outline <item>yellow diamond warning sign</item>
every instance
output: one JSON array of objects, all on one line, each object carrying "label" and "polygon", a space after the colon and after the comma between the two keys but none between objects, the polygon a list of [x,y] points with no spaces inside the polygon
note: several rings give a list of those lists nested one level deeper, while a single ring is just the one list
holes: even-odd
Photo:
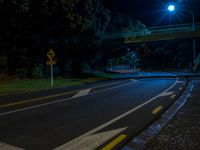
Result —
[{"label": "yellow diamond warning sign", "polygon": [[53,50],[51,49],[47,52],[47,56],[50,61],[53,61],[53,59],[55,56],[55,54]]}]

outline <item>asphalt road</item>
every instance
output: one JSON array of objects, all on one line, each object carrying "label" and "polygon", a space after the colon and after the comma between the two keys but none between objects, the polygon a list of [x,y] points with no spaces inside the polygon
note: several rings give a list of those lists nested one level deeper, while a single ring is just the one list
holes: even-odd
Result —
[{"label": "asphalt road", "polygon": [[11,149],[44,150],[56,149],[59,150],[87,150],[100,149],[105,150],[114,149],[118,149],[145,128],[162,114],[177,98],[183,91],[188,83],[185,80],[174,78],[166,79],[164,79],[115,80],[84,86],[72,89],[52,91],[14,96],[0,97],[0,148]]}]

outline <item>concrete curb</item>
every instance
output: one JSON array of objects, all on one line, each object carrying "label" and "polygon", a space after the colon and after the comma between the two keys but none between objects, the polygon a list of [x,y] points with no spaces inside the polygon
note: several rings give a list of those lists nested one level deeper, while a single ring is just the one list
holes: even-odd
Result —
[{"label": "concrete curb", "polygon": [[148,127],[148,128],[138,135],[129,143],[120,150],[144,150],[147,143],[151,141],[155,136],[159,134],[159,133],[166,125],[178,111],[178,110],[182,108],[182,107],[187,101],[190,97],[192,93],[193,89],[194,86],[192,81],[191,81],[184,92],[178,99],[177,101],[173,103],[167,111],[162,115],[160,119],[156,121]]},{"label": "concrete curb", "polygon": [[153,78],[151,79],[156,78],[191,78],[200,77],[200,74],[196,74],[194,75],[171,75],[163,76],[159,76],[155,75],[157,76],[152,75],[148,76],[134,76],[130,77],[132,76],[128,77],[122,77],[114,78],[110,78],[110,80],[116,80],[131,79],[149,79]]},{"label": "concrete curb", "polygon": [[0,150],[24,150],[24,149],[14,146],[10,145],[0,142]]}]

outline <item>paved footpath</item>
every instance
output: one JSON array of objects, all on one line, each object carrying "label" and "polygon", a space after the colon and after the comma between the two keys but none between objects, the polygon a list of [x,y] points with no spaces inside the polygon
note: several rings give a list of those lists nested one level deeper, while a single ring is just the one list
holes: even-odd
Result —
[{"label": "paved footpath", "polygon": [[193,92],[190,99],[187,102],[183,107],[174,117],[165,128],[161,131],[159,135],[152,140],[148,142],[147,146],[146,146],[145,150],[200,150],[200,81],[198,80],[194,81],[195,84]]}]

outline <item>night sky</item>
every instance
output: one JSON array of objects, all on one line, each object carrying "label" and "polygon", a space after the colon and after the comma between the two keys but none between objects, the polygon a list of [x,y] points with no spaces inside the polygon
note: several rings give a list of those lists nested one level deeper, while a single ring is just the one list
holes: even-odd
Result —
[{"label": "night sky", "polygon": [[[105,0],[105,7],[109,8],[113,14],[117,14],[118,12],[122,12],[127,14],[128,15],[133,17],[133,19],[137,19],[140,20],[148,26],[154,26],[172,24],[177,23],[190,23],[192,18],[191,15],[185,10],[187,9],[191,10],[194,13],[196,22],[200,22],[200,0],[170,0],[172,1],[166,0]],[[171,3],[175,4],[177,9],[176,12],[170,13],[167,11],[166,6]]]}]

